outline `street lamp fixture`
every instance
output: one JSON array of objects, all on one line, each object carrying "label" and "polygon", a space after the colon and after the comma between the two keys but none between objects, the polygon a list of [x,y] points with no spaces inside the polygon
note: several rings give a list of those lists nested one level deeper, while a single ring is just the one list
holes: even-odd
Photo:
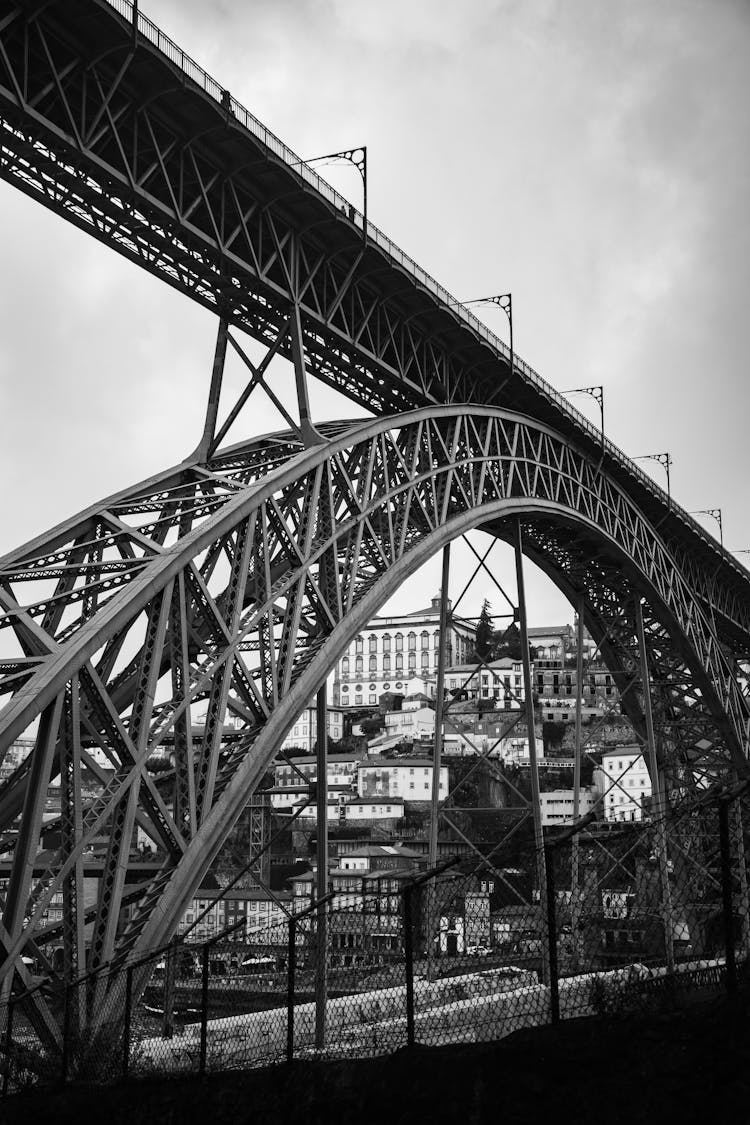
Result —
[{"label": "street lamp fixture", "polygon": [[585,394],[593,398],[597,403],[600,409],[602,450],[604,443],[604,389],[603,385],[593,385],[584,387],[575,388],[559,392],[565,395],[581,394]]},{"label": "street lamp fixture", "polygon": [[498,295],[494,295],[460,302],[464,307],[468,307],[480,305],[491,305],[500,308],[506,314],[509,325],[510,373],[512,379],[514,368],[514,349],[513,330],[512,297],[511,292]]},{"label": "street lamp fixture", "polygon": [[709,516],[715,520],[718,523],[720,535],[720,544],[723,550],[723,535],[722,512],[721,508],[711,508],[713,509],[697,510],[692,512],[691,514],[701,514]]},{"label": "street lamp fixture", "polygon": [[646,455],[641,455],[632,459],[636,461],[648,459],[658,462],[665,470],[666,474],[668,499],[668,506],[671,506],[671,494],[670,471],[673,461],[672,456],[667,452],[663,453],[659,453]]},{"label": "street lamp fixture", "polygon": [[[359,172],[363,185],[363,242],[367,240],[367,222],[368,204],[367,181],[367,146],[362,145],[355,148],[327,154],[307,159],[299,162],[310,165],[326,162],[332,164],[338,161],[348,162]],[[354,219],[354,208],[350,203],[349,218]]]}]

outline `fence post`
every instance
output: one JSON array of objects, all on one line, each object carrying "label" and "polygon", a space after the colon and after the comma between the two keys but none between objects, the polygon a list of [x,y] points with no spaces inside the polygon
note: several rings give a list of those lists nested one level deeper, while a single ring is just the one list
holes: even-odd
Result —
[{"label": "fence post", "polygon": [[10,1077],[12,1036],[14,1005],[13,1000],[9,999],[7,1006],[7,1020],[4,1049],[5,1049],[5,1063],[2,1086],[2,1099],[7,1096]]},{"label": "fence post", "polygon": [[560,1019],[558,969],[555,875],[554,872],[554,852],[552,844],[544,843],[544,858],[546,893],[547,931],[549,950],[550,1019],[552,1024],[557,1024]]},{"label": "fence post", "polygon": [[295,985],[296,949],[296,925],[294,917],[289,918],[288,939],[287,993],[287,1039],[286,1058],[288,1063],[293,1062],[294,1048],[294,1007]]},{"label": "fence post", "polygon": [[199,1072],[201,1076],[205,1075],[207,1058],[207,1034],[208,1012],[208,985],[210,948],[208,942],[203,946],[202,954],[201,1012],[200,1041]]},{"label": "fence post", "polygon": [[132,977],[133,973],[132,966],[128,966],[126,973],[126,987],[124,1021],[123,1038],[123,1066],[122,1073],[123,1079],[127,1079],[129,1072],[131,1023],[132,1017]]},{"label": "fence post", "polygon": [[735,951],[732,882],[729,824],[729,800],[719,799],[719,818],[720,865],[721,873],[723,916],[726,970],[726,990],[732,996],[737,990],[737,979]]},{"label": "fence post", "polygon": [[413,934],[413,919],[412,896],[414,889],[412,885],[406,884],[403,889],[404,952],[405,953],[407,1044],[410,1048],[415,1044],[414,981]]},{"label": "fence post", "polygon": [[164,981],[162,1034],[164,1038],[172,1038],[174,1034],[174,1013],[177,938],[167,948],[164,953],[165,961],[165,974]]},{"label": "fence post", "polygon": [[64,989],[63,1008],[63,1035],[61,1065],[61,1081],[63,1085],[68,1081],[69,1065],[70,1043],[70,1014],[71,1001],[70,993],[72,985],[66,984]]}]

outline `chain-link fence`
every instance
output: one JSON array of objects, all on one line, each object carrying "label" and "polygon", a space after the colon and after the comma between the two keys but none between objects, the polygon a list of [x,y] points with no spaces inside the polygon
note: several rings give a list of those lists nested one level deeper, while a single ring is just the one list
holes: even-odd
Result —
[{"label": "chain-link fence", "polygon": [[380,871],[332,876],[330,894],[281,922],[250,932],[244,919],[202,945],[181,939],[134,962],[111,966],[56,989],[44,980],[25,992],[19,988],[0,1005],[0,1088],[4,1096],[29,1087],[242,1069],[311,1056],[330,1058],[387,1053],[406,1045],[497,1040],[519,1029],[581,1016],[670,1010],[716,990],[736,991],[747,960],[750,936],[746,860],[750,810],[744,786],[691,799],[674,793],[665,807],[645,809],[641,821],[608,823],[589,815],[573,827],[548,829],[538,854],[531,835],[507,834],[500,845],[486,844],[484,857],[468,869],[466,856],[450,858],[430,872]]}]

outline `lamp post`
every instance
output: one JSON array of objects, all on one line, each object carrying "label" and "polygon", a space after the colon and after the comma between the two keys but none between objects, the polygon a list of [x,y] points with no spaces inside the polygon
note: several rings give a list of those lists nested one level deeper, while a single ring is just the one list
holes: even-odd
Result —
[{"label": "lamp post", "polygon": [[514,367],[514,349],[513,330],[512,297],[512,293],[504,293],[506,294],[494,295],[465,301],[460,303],[467,307],[482,305],[490,305],[498,307],[506,314],[509,325],[510,372],[510,377],[512,378]]},{"label": "lamp post", "polygon": [[604,445],[604,389],[603,385],[594,385],[574,388],[560,392],[565,395],[581,394],[585,394],[595,399],[600,409],[601,425],[601,433],[602,453]]},{"label": "lamp post", "polygon": [[[368,207],[367,184],[367,146],[363,145],[350,149],[310,158],[300,163],[311,165],[327,161],[332,163],[338,160],[350,163],[360,174],[363,185],[363,241],[366,242],[367,236],[367,219]],[[349,218],[353,219],[354,208],[351,207]]]},{"label": "lamp post", "polygon": [[701,514],[709,516],[715,520],[719,526],[720,540],[720,544],[723,551],[723,535],[722,512],[721,508],[711,508],[713,509],[697,510],[692,512],[691,514]]},{"label": "lamp post", "polygon": [[653,460],[657,462],[664,468],[666,473],[668,500],[668,507],[671,507],[671,490],[670,471],[673,460],[668,452],[637,456],[632,460]]}]

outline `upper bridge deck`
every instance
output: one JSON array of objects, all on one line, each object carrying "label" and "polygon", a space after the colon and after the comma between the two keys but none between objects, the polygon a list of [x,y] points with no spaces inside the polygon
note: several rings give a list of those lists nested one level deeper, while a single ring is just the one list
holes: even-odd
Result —
[{"label": "upper bridge deck", "polygon": [[231,321],[260,340],[270,340],[279,332],[293,300],[300,305],[310,366],[317,377],[377,414],[388,414],[436,403],[480,402],[531,414],[597,455],[665,536],[708,574],[720,569],[720,614],[744,630],[750,622],[750,575],[688,513],[517,354],[511,358],[508,347],[445,288],[352,206],[127,0],[75,0],[41,6],[28,0],[0,0],[0,175],[205,306],[228,308]]}]

